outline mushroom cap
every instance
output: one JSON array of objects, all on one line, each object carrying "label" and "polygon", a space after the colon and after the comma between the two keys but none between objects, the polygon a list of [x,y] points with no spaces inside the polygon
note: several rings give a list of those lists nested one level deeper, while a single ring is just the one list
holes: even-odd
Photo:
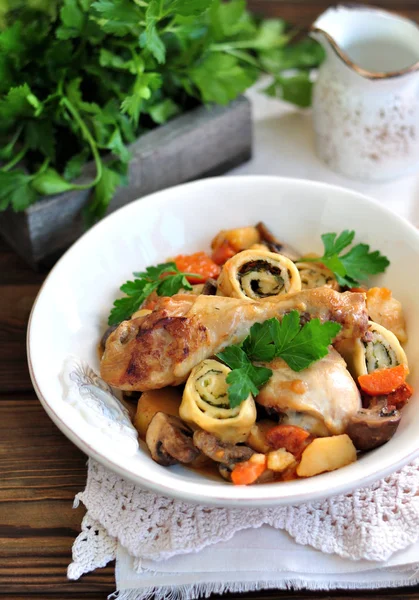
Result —
[{"label": "mushroom cap", "polygon": [[242,462],[247,460],[256,452],[247,446],[243,445],[236,445],[219,440],[215,435],[202,430],[197,430],[194,434],[193,439],[194,445],[210,458],[216,462],[229,466],[231,468],[238,462]]},{"label": "mushroom cap", "polygon": [[192,438],[193,434],[192,430],[177,417],[166,414],[162,412],[157,412],[151,420],[146,433],[146,443],[150,451],[152,458],[158,463],[164,466],[169,466],[178,462],[187,464],[196,459],[200,453],[194,445]]},{"label": "mushroom cap", "polygon": [[378,406],[373,408],[359,410],[350,420],[346,432],[357,449],[363,451],[371,450],[380,446],[387,442],[394,434],[400,422],[401,416],[400,412],[397,410],[388,411],[385,407]]}]

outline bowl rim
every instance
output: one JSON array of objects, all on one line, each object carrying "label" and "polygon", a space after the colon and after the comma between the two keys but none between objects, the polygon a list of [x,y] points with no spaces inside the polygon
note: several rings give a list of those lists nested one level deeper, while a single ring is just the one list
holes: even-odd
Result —
[{"label": "bowl rim", "polygon": [[[58,428],[83,452],[114,472],[157,493],[189,502],[218,506],[241,507],[263,507],[295,504],[316,501],[370,484],[398,470],[419,455],[419,448],[384,468],[380,468],[353,481],[346,482],[314,491],[296,490],[292,496],[261,497],[247,493],[245,498],[237,498],[226,497],[221,494],[213,494],[209,496],[206,493],[173,488],[159,482],[157,478],[147,478],[111,460],[99,452],[90,444],[73,431],[71,427],[60,417],[42,392],[37,380],[31,357],[31,335],[34,312],[45,286],[68,254],[77,246],[94,230],[101,228],[114,214],[130,210],[133,204],[152,201],[157,197],[188,187],[199,187],[203,185],[217,185],[221,183],[234,186],[247,183],[251,180],[256,183],[271,182],[278,184],[296,185],[311,188],[315,187],[328,191],[350,195],[373,207],[379,212],[386,214],[412,232],[419,241],[419,232],[414,225],[374,199],[357,191],[341,186],[314,180],[268,175],[235,175],[226,177],[214,177],[192,181],[167,188],[137,199],[119,208],[102,219],[87,231],[73,244],[64,253],[50,271],[43,282],[35,298],[28,321],[26,341],[27,358],[30,377],[36,394],[47,414]],[[262,486],[246,486],[239,489],[253,490],[261,489]],[[190,481],[191,487],[200,486],[198,482]],[[278,489],[277,485],[269,484],[268,489]]]}]

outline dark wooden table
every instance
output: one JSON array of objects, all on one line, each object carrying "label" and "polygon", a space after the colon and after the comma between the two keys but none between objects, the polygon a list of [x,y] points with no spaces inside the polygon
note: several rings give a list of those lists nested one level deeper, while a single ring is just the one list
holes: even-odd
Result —
[{"label": "dark wooden table", "polygon": [[[66,581],[66,568],[71,559],[71,545],[79,530],[84,511],[82,507],[72,509],[73,496],[84,487],[86,472],[86,457],[62,435],[44,412],[33,391],[26,363],[25,338],[27,322],[31,307],[45,275],[31,271],[0,239],[0,595],[8,600],[49,599],[63,600],[78,599],[104,600],[115,589],[113,564],[86,576],[76,582]],[[273,16],[279,15],[295,23],[307,25],[331,3],[321,0],[250,0],[250,6],[261,13]],[[406,598],[419,598],[419,587],[375,592],[341,593],[270,592],[245,595],[256,598],[325,598],[332,600],[347,598],[390,597],[394,600]],[[419,21],[419,0],[386,0],[374,4],[403,12]]]}]

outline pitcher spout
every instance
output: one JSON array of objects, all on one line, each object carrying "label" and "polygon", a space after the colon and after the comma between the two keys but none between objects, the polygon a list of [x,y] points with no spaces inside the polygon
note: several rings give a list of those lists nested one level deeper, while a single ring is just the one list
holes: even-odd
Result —
[{"label": "pitcher spout", "polygon": [[331,7],[318,17],[311,27],[310,35],[324,46],[327,55],[337,58],[354,72],[363,77],[370,79],[383,79],[401,76],[412,72],[419,71],[419,28],[414,22],[381,9],[363,5],[352,4]]}]

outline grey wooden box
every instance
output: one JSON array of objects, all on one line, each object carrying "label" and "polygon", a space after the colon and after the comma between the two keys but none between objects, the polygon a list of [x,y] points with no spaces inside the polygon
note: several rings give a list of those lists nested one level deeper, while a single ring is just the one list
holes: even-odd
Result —
[{"label": "grey wooden box", "polygon": [[[210,108],[202,106],[182,115],[142,136],[129,147],[133,157],[129,167],[129,184],[118,189],[107,212],[111,212],[140,197],[170,186],[198,178],[221,174],[249,159],[251,155],[252,137],[250,102],[245,98],[241,96],[226,107],[216,106]],[[0,232],[10,245],[28,262],[35,268],[52,262],[85,231],[81,210],[89,199],[90,190],[68,192],[42,199],[20,214],[10,210],[0,213]],[[95,172],[94,163],[88,163],[85,168],[79,182],[83,183],[93,179]]]}]

